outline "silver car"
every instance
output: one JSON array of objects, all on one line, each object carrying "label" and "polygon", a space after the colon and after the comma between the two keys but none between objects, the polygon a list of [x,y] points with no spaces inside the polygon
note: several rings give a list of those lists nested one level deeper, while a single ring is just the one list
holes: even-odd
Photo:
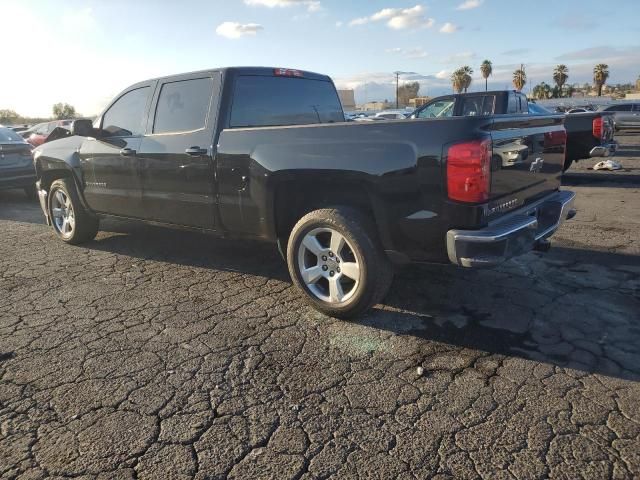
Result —
[{"label": "silver car", "polygon": [[617,104],[603,106],[599,108],[599,111],[614,112],[615,129],[618,130],[628,128],[640,128],[640,103],[621,103]]}]

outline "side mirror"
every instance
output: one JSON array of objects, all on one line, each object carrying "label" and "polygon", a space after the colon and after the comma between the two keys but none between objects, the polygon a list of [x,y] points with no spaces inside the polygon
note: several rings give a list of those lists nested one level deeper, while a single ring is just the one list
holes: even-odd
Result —
[{"label": "side mirror", "polygon": [[85,137],[93,135],[93,124],[91,120],[87,119],[80,119],[78,120],[74,120],[71,125],[70,130],[72,135],[84,136]]}]

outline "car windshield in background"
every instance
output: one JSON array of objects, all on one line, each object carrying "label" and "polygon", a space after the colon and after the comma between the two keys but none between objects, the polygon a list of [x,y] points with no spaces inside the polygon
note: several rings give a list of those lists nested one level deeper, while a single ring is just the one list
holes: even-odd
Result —
[{"label": "car windshield in background", "polygon": [[535,103],[529,102],[528,105],[529,114],[536,115],[547,115],[553,113],[544,107]]},{"label": "car windshield in background", "polygon": [[246,76],[237,77],[231,116],[231,127],[239,128],[244,127],[276,126],[344,122],[344,116],[338,95],[332,83],[328,81],[294,78],[256,76]]},{"label": "car windshield in background", "polygon": [[5,142],[18,142],[23,143],[24,141],[22,137],[12,130],[4,127],[0,127],[0,143]]}]

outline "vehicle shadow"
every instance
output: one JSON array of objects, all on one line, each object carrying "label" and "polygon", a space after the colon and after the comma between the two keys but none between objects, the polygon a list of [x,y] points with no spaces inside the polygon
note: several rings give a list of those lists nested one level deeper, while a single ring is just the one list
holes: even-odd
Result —
[{"label": "vehicle shadow", "polygon": [[289,282],[289,276],[284,262],[274,244],[252,240],[225,239],[209,234],[186,230],[177,230],[146,224],[109,219],[101,221],[100,232],[95,240],[82,246],[97,250],[134,257],[144,260],[157,261],[197,268],[243,273],[261,276]]},{"label": "vehicle shadow", "polygon": [[639,188],[640,182],[640,173],[627,173],[636,171],[640,172],[640,168],[626,169],[617,172],[597,171],[573,172],[569,171],[562,176],[562,186],[579,186],[625,188]]},{"label": "vehicle shadow", "polygon": [[[400,270],[385,303],[356,322],[373,328],[415,337],[426,342],[438,342],[456,348],[470,348],[493,354],[524,358],[557,366],[629,380],[640,381],[640,325],[636,322],[640,304],[627,291],[637,284],[640,273],[629,266],[638,265],[638,257],[607,252],[557,247],[545,255],[534,253],[509,262],[496,269],[484,270],[459,269],[451,266],[410,266]],[[111,221],[103,227],[109,231],[88,244],[88,248],[154,261],[203,269],[256,275],[290,283],[286,265],[273,245],[254,241],[222,239],[194,232],[169,230],[158,227]]]},{"label": "vehicle shadow", "polygon": [[556,247],[547,255],[531,254],[492,270],[465,270],[442,266],[412,266],[399,274],[385,303],[365,318],[363,323],[371,327],[444,344],[512,357],[517,357],[592,374],[597,374],[633,381],[640,381],[640,324],[637,319],[640,303],[634,296],[640,277],[638,257],[605,252]]},{"label": "vehicle shadow", "polygon": [[0,190],[0,220],[5,220],[26,223],[43,224],[44,220],[37,198],[28,198],[25,194],[23,190],[19,189],[13,190]]}]

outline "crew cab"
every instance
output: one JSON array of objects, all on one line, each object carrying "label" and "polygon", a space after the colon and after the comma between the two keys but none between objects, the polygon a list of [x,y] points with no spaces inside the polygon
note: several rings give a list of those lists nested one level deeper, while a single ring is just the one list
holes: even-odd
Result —
[{"label": "crew cab", "polygon": [[[44,215],[60,240],[75,245],[95,238],[100,219],[111,216],[209,232],[226,236],[255,238],[276,243],[287,262],[292,281],[316,309],[337,317],[355,317],[383,299],[391,284],[395,265],[411,262],[451,263],[465,267],[491,266],[534,249],[548,249],[548,239],[565,219],[572,217],[574,193],[559,190],[566,139],[562,115],[527,117],[511,115],[346,123],[334,83],[327,76],[292,69],[243,67],[210,70],[149,80],[133,85],[119,94],[94,123],[80,119],[71,126],[71,135],[45,144],[34,151],[38,192]],[[495,160],[504,150],[521,149],[521,161],[508,165]]]},{"label": "crew cab", "polygon": [[[411,118],[439,118],[451,116],[466,116],[516,114],[547,115],[552,113],[538,104],[529,102],[525,94],[512,90],[503,90],[449,95],[435,98],[412,113]],[[614,134],[614,120],[612,114],[601,112],[583,112],[574,114],[566,114],[564,124],[567,134],[566,156],[563,167],[564,172],[568,169],[574,161],[587,158],[613,156],[617,146],[613,138]]]}]

